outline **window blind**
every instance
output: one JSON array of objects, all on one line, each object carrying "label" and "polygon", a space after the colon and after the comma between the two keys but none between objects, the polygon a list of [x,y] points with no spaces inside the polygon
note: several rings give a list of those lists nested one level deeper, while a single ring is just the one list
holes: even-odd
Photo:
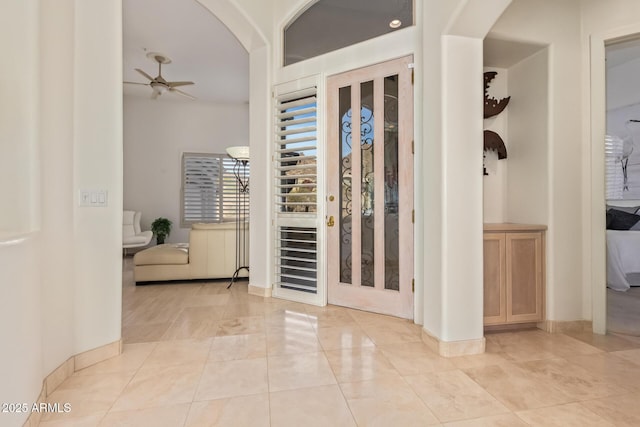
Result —
[{"label": "window blind", "polygon": [[606,191],[606,199],[610,200],[621,199],[623,198],[624,177],[622,165],[624,143],[622,139],[618,137],[610,135],[606,135],[605,140],[605,169]]},{"label": "window blind", "polygon": [[[183,179],[181,191],[182,197],[181,204],[182,210],[181,221],[184,226],[200,222],[225,222],[234,220],[238,208],[236,194],[236,178],[234,174],[235,160],[221,154],[183,153],[182,162]],[[247,164],[247,175],[249,166]]]}]

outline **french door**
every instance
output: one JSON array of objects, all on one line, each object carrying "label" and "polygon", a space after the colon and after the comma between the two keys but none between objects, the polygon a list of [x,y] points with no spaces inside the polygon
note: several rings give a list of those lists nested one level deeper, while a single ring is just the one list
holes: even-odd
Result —
[{"label": "french door", "polygon": [[413,117],[412,56],[409,56],[329,77],[327,83],[327,257],[328,303],[407,318],[413,318],[413,157],[412,153]]}]

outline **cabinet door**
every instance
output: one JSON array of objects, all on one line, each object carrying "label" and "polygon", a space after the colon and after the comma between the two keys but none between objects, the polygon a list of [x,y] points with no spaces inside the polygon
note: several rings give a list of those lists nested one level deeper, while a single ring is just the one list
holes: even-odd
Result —
[{"label": "cabinet door", "polygon": [[506,312],[506,292],[505,269],[505,233],[485,233],[483,242],[484,248],[484,258],[483,262],[484,268],[484,324],[489,325],[505,323],[507,319]]},{"label": "cabinet door", "polygon": [[529,322],[542,320],[542,234],[538,232],[532,233],[506,233],[506,272],[507,322]]}]

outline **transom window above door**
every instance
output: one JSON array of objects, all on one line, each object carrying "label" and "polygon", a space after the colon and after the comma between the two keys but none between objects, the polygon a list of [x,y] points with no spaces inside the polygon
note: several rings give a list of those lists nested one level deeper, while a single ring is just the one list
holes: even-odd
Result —
[{"label": "transom window above door", "polygon": [[284,29],[284,66],[288,65],[373,38],[391,32],[414,25],[413,6],[413,0],[318,0],[292,20]]}]

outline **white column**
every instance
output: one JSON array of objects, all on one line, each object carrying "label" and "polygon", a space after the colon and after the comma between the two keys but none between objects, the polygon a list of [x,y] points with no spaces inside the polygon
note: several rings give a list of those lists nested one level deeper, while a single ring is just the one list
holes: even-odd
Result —
[{"label": "white column", "polygon": [[[273,128],[269,125],[272,119],[269,108],[270,102],[269,53],[267,45],[250,51],[250,157],[250,242],[249,246],[250,282],[250,288],[270,288],[272,281],[271,267],[273,263],[271,217],[272,219],[271,206],[272,185],[270,147]],[[263,295],[270,295],[270,291],[265,291]]]},{"label": "white column", "polygon": [[483,247],[482,238],[483,216],[482,198],[483,108],[482,77],[483,68],[482,39],[457,36],[442,36],[442,175],[443,179],[442,208],[442,329],[440,339],[447,342],[475,340],[483,338]]}]

